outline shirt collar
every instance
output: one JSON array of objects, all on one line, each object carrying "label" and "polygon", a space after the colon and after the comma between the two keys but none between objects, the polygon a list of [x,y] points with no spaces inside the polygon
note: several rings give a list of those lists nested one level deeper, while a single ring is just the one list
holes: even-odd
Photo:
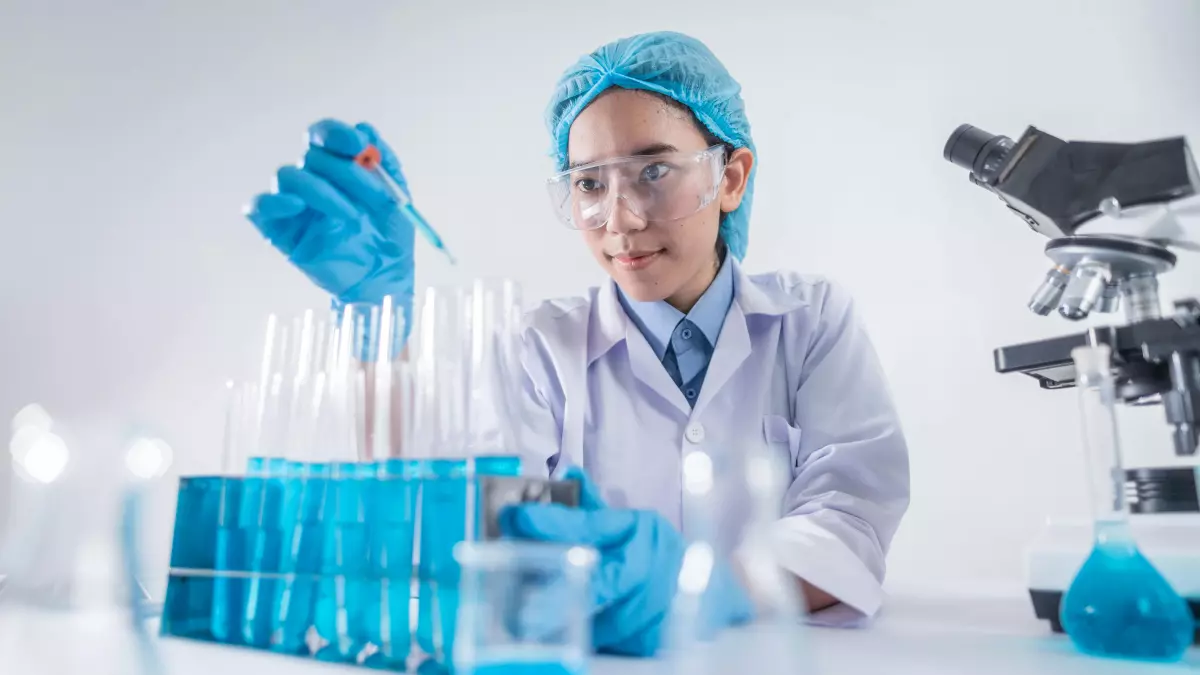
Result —
[{"label": "shirt collar", "polygon": [[[761,315],[780,316],[808,304],[802,299],[795,296],[779,274],[771,274],[752,277],[744,272],[737,261],[728,253],[718,276],[728,273],[733,299],[741,308],[745,316]],[[630,323],[637,324],[629,318],[636,313],[624,308],[623,293],[610,277],[597,291],[596,301],[592,305],[591,328],[588,332],[588,364],[593,363],[624,339]],[[730,305],[726,301],[714,333],[719,335]],[[676,324],[677,319],[666,332],[663,341],[662,354]],[[648,329],[642,332],[658,354],[660,352],[650,335],[652,331]],[[711,327],[702,327],[707,337]],[[709,337],[715,349],[717,341]],[[680,319],[681,313],[671,308]]]},{"label": "shirt collar", "polygon": [[680,321],[686,318],[698,327],[709,341],[710,345],[715,346],[734,296],[734,280],[731,259],[727,254],[714,279],[689,312],[685,315],[665,301],[642,302],[631,299],[618,288],[618,298],[625,312],[645,337],[660,360],[664,357],[674,331]]}]

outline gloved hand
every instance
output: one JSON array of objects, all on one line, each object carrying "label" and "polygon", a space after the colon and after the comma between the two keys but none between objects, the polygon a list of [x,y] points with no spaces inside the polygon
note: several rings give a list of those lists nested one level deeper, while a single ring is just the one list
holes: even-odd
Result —
[{"label": "gloved hand", "polygon": [[[581,482],[581,506],[577,509],[555,504],[524,504],[506,508],[499,516],[500,531],[507,537],[589,546],[598,550],[599,558],[592,580],[593,608],[593,646],[597,651],[634,656],[652,656],[661,645],[686,546],[682,536],[669,522],[656,512],[607,508],[591,481],[578,469],[569,470],[566,477]],[[750,620],[754,614],[750,599],[727,564],[719,560],[714,566],[708,588],[701,601],[701,633],[707,633]],[[547,615],[563,605],[548,602],[531,619],[539,633],[552,633]]]},{"label": "gloved hand", "polygon": [[258,195],[245,213],[265,237],[314,283],[332,295],[338,303],[364,302],[377,303],[390,294],[397,309],[404,312],[406,334],[411,329],[414,270],[413,256],[415,225],[398,207],[381,179],[352,160],[371,143],[380,150],[382,167],[404,190],[408,189],[397,157],[372,126],[363,122],[353,127],[335,120],[323,120],[312,125],[308,131],[310,146],[300,167],[286,166],[278,169],[276,191]]}]

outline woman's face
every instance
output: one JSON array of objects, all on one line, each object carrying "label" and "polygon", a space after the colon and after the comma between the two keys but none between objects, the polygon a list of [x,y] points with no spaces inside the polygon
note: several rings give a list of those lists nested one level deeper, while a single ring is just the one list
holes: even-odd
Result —
[{"label": "woman's face", "polygon": [[[721,212],[734,210],[740,202],[749,170],[749,151],[739,150],[727,169],[715,199],[695,213],[669,222],[647,221],[631,211],[623,200],[617,198],[607,225],[583,232],[583,237],[599,263],[629,297],[641,301],[666,300],[686,313],[708,286],[717,272],[716,243]],[[647,92],[615,88],[601,95],[582,111],[571,126],[568,143],[569,162],[574,166],[617,157],[683,152],[700,152],[710,147],[692,115]]]}]

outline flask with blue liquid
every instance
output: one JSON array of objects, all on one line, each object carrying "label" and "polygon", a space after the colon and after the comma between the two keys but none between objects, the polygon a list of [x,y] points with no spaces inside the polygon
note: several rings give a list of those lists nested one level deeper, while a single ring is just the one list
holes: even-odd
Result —
[{"label": "flask with blue liquid", "polygon": [[1115,385],[1111,368],[1111,348],[1103,343],[1073,349],[1072,356],[1075,365],[1094,518],[1094,547],[1064,596],[1059,614],[1065,631],[1078,649],[1091,655],[1149,661],[1177,661],[1192,643],[1195,621],[1186,602],[1139,549],[1129,527],[1129,511],[1125,499],[1124,476],[1115,415]]}]

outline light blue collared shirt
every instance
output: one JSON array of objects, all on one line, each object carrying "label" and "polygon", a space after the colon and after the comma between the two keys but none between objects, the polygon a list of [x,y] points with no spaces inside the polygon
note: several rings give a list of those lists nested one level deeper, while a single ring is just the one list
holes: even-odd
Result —
[{"label": "light blue collared shirt", "polygon": [[665,301],[643,302],[630,299],[620,290],[618,296],[626,313],[638,328],[684,394],[690,405],[695,404],[714,349],[734,297],[734,278],[728,253],[714,280],[686,315]]}]

